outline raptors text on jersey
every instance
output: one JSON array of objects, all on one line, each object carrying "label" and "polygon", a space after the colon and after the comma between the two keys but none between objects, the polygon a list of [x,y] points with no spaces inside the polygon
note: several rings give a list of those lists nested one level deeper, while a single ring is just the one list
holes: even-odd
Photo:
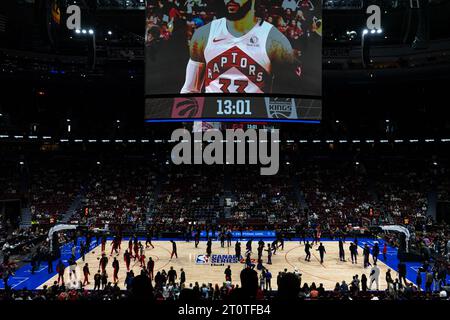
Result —
[{"label": "raptors text on jersey", "polygon": [[258,23],[247,33],[240,37],[235,37],[228,32],[225,17],[212,21],[208,41],[204,53],[206,63],[205,86],[205,92],[210,93],[262,93],[266,92],[269,85],[269,79],[271,71],[271,64],[267,53],[266,46],[267,39],[270,31],[273,26],[266,22]]}]

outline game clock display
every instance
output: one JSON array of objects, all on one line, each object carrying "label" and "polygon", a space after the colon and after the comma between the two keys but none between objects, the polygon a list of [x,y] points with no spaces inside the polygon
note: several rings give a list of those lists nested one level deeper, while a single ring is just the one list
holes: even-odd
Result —
[{"label": "game clock display", "polygon": [[250,107],[252,102],[248,99],[243,100],[241,99],[235,100],[235,101],[228,99],[227,100],[217,99],[217,114],[218,116],[227,115],[242,115],[251,116],[252,114]]},{"label": "game clock display", "polygon": [[321,100],[313,99],[276,98],[266,97],[250,97],[246,98],[230,97],[187,97],[167,98],[156,98],[146,101],[145,118],[147,122],[211,120],[220,121],[230,121],[234,119],[245,120],[258,120],[282,122],[284,121],[293,122],[307,122],[316,123],[320,122],[322,109]]}]

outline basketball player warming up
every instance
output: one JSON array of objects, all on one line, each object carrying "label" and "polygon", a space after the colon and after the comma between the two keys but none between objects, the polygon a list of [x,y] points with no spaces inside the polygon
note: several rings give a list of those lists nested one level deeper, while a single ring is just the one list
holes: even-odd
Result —
[{"label": "basketball player warming up", "polygon": [[203,90],[207,93],[268,93],[274,91],[273,85],[283,87],[282,83],[289,83],[291,79],[295,78],[295,58],[290,42],[279,30],[269,23],[259,19],[254,15],[258,0],[224,0],[227,17],[215,20],[197,29],[193,35],[190,45],[190,59],[187,66],[185,83],[180,93],[199,93]]}]

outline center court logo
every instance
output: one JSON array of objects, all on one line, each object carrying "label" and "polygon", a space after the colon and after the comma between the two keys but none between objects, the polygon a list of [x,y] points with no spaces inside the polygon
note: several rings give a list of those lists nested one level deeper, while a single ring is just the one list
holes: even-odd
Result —
[{"label": "center court logo", "polygon": [[204,265],[209,263],[209,257],[206,255],[197,255],[196,260],[196,264]]},{"label": "center court logo", "polygon": [[238,258],[234,255],[222,255],[214,254],[210,256],[210,257],[206,255],[197,255],[196,260],[196,264],[203,265],[211,264],[212,265],[219,265],[236,263],[240,262]]}]

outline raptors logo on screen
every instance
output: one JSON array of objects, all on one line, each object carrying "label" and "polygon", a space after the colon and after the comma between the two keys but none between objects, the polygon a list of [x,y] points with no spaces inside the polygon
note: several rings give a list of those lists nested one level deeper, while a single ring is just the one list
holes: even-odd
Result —
[{"label": "raptors logo on screen", "polygon": [[171,117],[174,118],[198,118],[202,116],[205,98],[197,97],[193,97],[191,98],[175,98],[174,101]]},{"label": "raptors logo on screen", "polygon": [[265,83],[269,73],[258,63],[239,48],[238,47],[234,47],[219,55],[207,64],[207,77],[205,83],[206,87],[206,91],[210,91],[214,92],[215,88],[225,93],[235,92],[240,93],[250,92],[257,93],[264,92]]}]

